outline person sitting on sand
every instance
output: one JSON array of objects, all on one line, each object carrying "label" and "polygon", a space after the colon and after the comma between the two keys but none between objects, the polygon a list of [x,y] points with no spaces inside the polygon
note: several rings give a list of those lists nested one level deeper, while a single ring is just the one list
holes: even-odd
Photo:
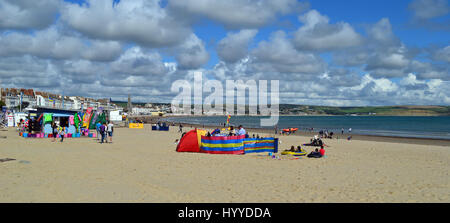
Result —
[{"label": "person sitting on sand", "polygon": [[292,145],[290,149],[287,149],[284,151],[289,152],[295,152],[295,147]]},{"label": "person sitting on sand", "polygon": [[321,146],[321,150],[320,148],[319,153],[322,155],[320,156],[324,156],[325,155],[325,151],[323,146]]},{"label": "person sitting on sand", "polygon": [[220,129],[215,129],[211,134],[214,136],[215,135],[220,133]]},{"label": "person sitting on sand", "polygon": [[297,148],[296,152],[303,152],[302,148],[300,147],[302,146],[297,146]]},{"label": "person sitting on sand", "polygon": [[239,125],[238,130],[236,133],[237,136],[244,135],[246,135],[246,130],[241,126],[243,125]]},{"label": "person sitting on sand", "polygon": [[236,132],[233,126],[230,126],[230,129],[229,136],[235,136],[236,134]]},{"label": "person sitting on sand", "polygon": [[315,151],[312,151],[311,153],[306,156],[309,158],[321,158],[322,156],[316,147]]}]

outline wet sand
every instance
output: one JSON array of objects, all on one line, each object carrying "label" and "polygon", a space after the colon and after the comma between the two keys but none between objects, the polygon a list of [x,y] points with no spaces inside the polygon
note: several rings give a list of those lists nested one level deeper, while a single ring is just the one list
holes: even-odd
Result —
[{"label": "wet sand", "polygon": [[[349,141],[342,139],[326,139],[326,158],[316,159],[287,157],[279,155],[280,159],[272,159],[266,154],[228,155],[216,155],[189,153],[176,153],[174,140],[180,137],[177,125],[168,132],[151,131],[151,125],[145,125],[145,129],[116,128],[113,143],[101,144],[91,138],[66,138],[63,143],[53,142],[49,139],[35,139],[19,137],[17,132],[11,128],[6,131],[0,131],[0,136],[8,136],[0,139],[0,159],[11,158],[16,160],[0,162],[0,202],[226,202],[403,202],[450,202],[450,145],[440,144],[433,140],[422,139],[419,143],[413,143],[409,140],[401,141],[380,137],[375,140],[353,136],[353,140]],[[297,135],[280,136],[280,150],[308,142],[311,136]],[[262,136],[271,134],[260,131],[254,133]],[[315,147],[305,147],[308,152]]]}]

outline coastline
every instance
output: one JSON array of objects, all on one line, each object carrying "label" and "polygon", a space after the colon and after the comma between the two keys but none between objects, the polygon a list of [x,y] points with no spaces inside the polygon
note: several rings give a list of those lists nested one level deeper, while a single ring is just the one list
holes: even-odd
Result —
[{"label": "coastline", "polygon": [[[354,134],[343,133],[345,134],[336,133],[332,140],[347,140],[347,136],[352,136],[352,140],[373,141],[378,142],[401,143],[423,145],[450,146],[450,140],[446,139],[423,138],[415,137],[389,136],[368,135]],[[214,125],[210,125],[192,124],[184,122],[176,122],[176,127],[181,123],[185,127],[198,128],[213,129],[217,128],[221,129],[224,126]],[[254,128],[247,128],[243,127],[251,134],[264,134],[274,136],[274,129]],[[316,132],[312,132],[298,131],[290,135],[295,136],[313,137],[319,134]],[[277,138],[282,135],[277,134]],[[158,121],[151,123],[153,124],[158,122]],[[175,123],[174,121],[169,123]],[[184,117],[189,117],[188,115]]]}]

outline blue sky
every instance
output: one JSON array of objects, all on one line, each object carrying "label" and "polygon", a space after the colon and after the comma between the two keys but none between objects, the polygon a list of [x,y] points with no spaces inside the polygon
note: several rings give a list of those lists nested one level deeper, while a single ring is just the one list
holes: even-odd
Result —
[{"label": "blue sky", "polygon": [[[60,92],[63,88],[66,94],[81,94],[85,96],[125,99],[130,92],[141,101],[169,102],[176,93],[169,90],[173,82],[180,79],[191,80],[193,72],[203,72],[207,78],[223,81],[227,79],[280,79],[280,95],[282,103],[314,104],[347,106],[362,105],[431,104],[449,105],[450,101],[449,71],[450,53],[450,9],[448,0],[398,0],[394,1],[320,0],[309,1],[287,0],[272,1],[268,0],[229,1],[211,0],[166,0],[162,1],[124,0],[67,0],[19,1],[0,0],[0,75],[2,87],[26,87]],[[35,81],[30,80],[29,75],[35,76]]]},{"label": "blue sky", "polygon": [[[359,0],[315,0],[309,2],[310,8],[315,9],[329,17],[331,23],[346,22],[352,24],[357,31],[364,33],[366,25],[375,23],[383,18],[389,18],[395,33],[405,44],[417,47],[425,47],[431,44],[440,45],[445,45],[449,43],[450,37],[450,32],[447,30],[436,30],[430,31],[423,27],[411,27],[409,23],[414,14],[407,8],[411,1],[409,0],[398,0],[394,1],[390,0],[363,1]],[[205,67],[212,68],[219,60],[214,49],[214,44],[225,36],[228,30],[222,24],[209,20],[205,19],[196,23],[193,27],[195,34],[207,42],[207,48],[211,55],[211,59]],[[279,16],[279,20],[260,29],[258,34],[255,37],[255,43],[267,39],[270,34],[275,31],[281,29],[292,32],[302,23],[298,21],[298,14],[290,14],[292,15]],[[86,3],[86,0],[64,0],[68,2],[80,4]],[[435,20],[449,21],[450,15],[446,15]],[[167,1],[161,1],[160,6],[167,7]],[[165,56],[166,61],[174,61],[173,57]],[[119,4],[120,0],[113,0]]]}]

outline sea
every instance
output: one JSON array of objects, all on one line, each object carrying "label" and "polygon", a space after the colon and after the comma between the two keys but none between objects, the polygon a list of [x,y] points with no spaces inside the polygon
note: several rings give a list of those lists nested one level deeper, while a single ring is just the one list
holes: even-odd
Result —
[{"label": "sea", "polygon": [[[349,133],[351,127],[351,133],[362,135],[391,136],[419,138],[446,139],[450,139],[450,116],[279,116],[278,129],[293,128],[299,128],[300,131],[309,131],[312,127],[316,133],[321,130],[328,130],[328,132],[340,133],[343,128],[345,133]],[[171,122],[205,125],[222,125],[227,121],[227,116],[195,116],[185,117],[168,117],[163,120]],[[230,124],[235,126],[242,125],[246,128],[257,128],[274,129],[275,127],[260,126],[260,119],[269,117],[259,116],[232,116],[230,120]]]}]

